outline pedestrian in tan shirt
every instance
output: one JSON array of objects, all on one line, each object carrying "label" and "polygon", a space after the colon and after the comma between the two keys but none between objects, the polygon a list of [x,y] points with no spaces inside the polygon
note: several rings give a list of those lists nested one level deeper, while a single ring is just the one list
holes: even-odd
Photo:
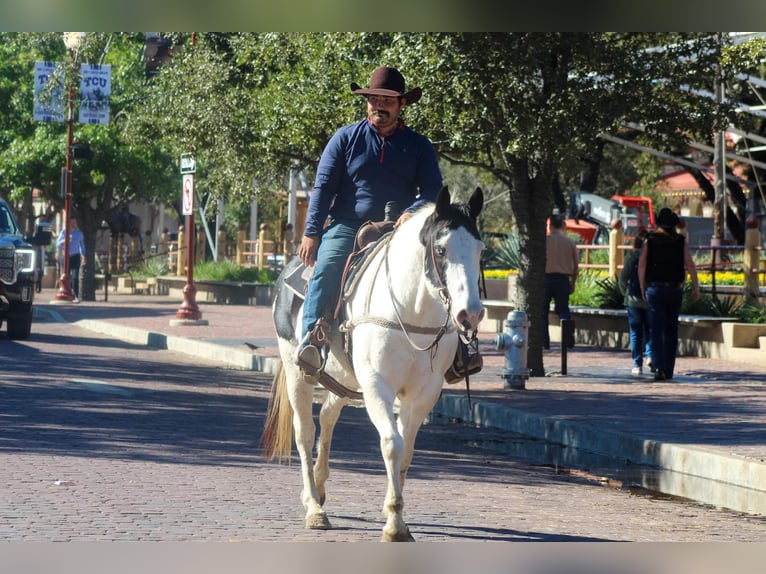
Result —
[{"label": "pedestrian in tan shirt", "polygon": [[[544,346],[547,350],[550,346],[548,317],[551,300],[555,303],[554,309],[560,320],[571,320],[571,314],[569,306],[569,296],[574,290],[579,271],[579,255],[575,242],[565,235],[566,224],[562,216],[554,214],[550,219],[550,233],[546,240],[546,264],[544,286],[543,322],[544,326]],[[574,346],[574,339],[572,335],[566,343],[569,349]]]}]

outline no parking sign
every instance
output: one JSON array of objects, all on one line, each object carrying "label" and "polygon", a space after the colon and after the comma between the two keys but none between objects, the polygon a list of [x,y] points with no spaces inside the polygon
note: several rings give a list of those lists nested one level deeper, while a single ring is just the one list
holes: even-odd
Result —
[{"label": "no parking sign", "polygon": [[182,215],[193,215],[194,197],[194,174],[185,174],[182,178]]}]

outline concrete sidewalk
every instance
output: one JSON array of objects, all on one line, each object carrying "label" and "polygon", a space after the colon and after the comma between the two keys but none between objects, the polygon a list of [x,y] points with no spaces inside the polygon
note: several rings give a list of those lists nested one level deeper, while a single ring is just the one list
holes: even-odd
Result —
[{"label": "concrete sidewalk", "polygon": [[[630,353],[581,346],[568,353],[566,376],[560,376],[561,358],[556,344],[543,357],[549,376],[529,379],[524,390],[506,390],[500,375],[504,356],[494,349],[494,329],[481,332],[480,342],[485,364],[483,371],[471,379],[469,401],[464,383],[446,387],[432,414],[479,425],[499,428],[640,465],[649,465],[672,471],[646,475],[644,487],[743,512],[766,515],[766,366],[681,356],[677,362],[675,381],[655,383],[648,373],[641,378],[631,377]],[[206,325],[172,325],[182,301],[163,296],[122,295],[110,293],[107,303],[99,292],[98,301],[75,304],[53,304],[55,290],[44,290],[36,299],[35,320],[69,321],[80,327],[134,343],[189,354],[244,369],[274,373],[279,361],[269,307],[198,304]]]}]

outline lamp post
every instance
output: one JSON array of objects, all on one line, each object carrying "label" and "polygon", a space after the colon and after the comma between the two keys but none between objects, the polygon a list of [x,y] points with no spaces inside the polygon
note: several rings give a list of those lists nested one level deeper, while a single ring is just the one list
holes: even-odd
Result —
[{"label": "lamp post", "polygon": [[[69,76],[67,91],[67,113],[66,128],[67,132],[66,165],[62,176],[64,191],[64,220],[63,225],[65,230],[63,252],[63,270],[59,283],[59,289],[55,298],[60,301],[71,301],[75,298],[72,289],[72,279],[70,273],[69,257],[71,204],[72,182],[73,144],[74,105],[75,86],[74,80]],[[85,32],[66,32],[64,36],[64,43],[73,60],[76,58],[76,52],[85,36]]]}]

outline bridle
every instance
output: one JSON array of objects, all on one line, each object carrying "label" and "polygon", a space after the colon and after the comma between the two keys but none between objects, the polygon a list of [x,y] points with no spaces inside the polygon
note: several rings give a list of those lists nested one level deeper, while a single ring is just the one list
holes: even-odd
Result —
[{"label": "bridle", "polygon": [[[427,247],[429,257],[436,283],[438,294],[444,305],[446,314],[444,323],[439,327],[424,327],[407,323],[402,319],[393,290],[389,265],[389,249],[390,243],[397,229],[383,238],[379,241],[384,242],[382,260],[386,277],[386,284],[394,313],[396,317],[396,322],[384,318],[373,316],[368,314],[372,291],[375,281],[370,282],[365,302],[365,311],[363,315],[341,324],[341,330],[350,334],[354,327],[360,324],[369,323],[383,327],[402,331],[410,345],[416,350],[423,351],[434,350],[443,336],[448,333],[458,331],[460,338],[466,345],[476,340],[477,334],[475,329],[472,334],[464,326],[457,323],[452,316],[451,309],[452,300],[436,260],[436,249],[433,238],[429,239]],[[428,345],[420,347],[412,338],[410,334],[433,334],[434,338]],[[376,278],[380,270],[380,261],[375,272]]]}]

